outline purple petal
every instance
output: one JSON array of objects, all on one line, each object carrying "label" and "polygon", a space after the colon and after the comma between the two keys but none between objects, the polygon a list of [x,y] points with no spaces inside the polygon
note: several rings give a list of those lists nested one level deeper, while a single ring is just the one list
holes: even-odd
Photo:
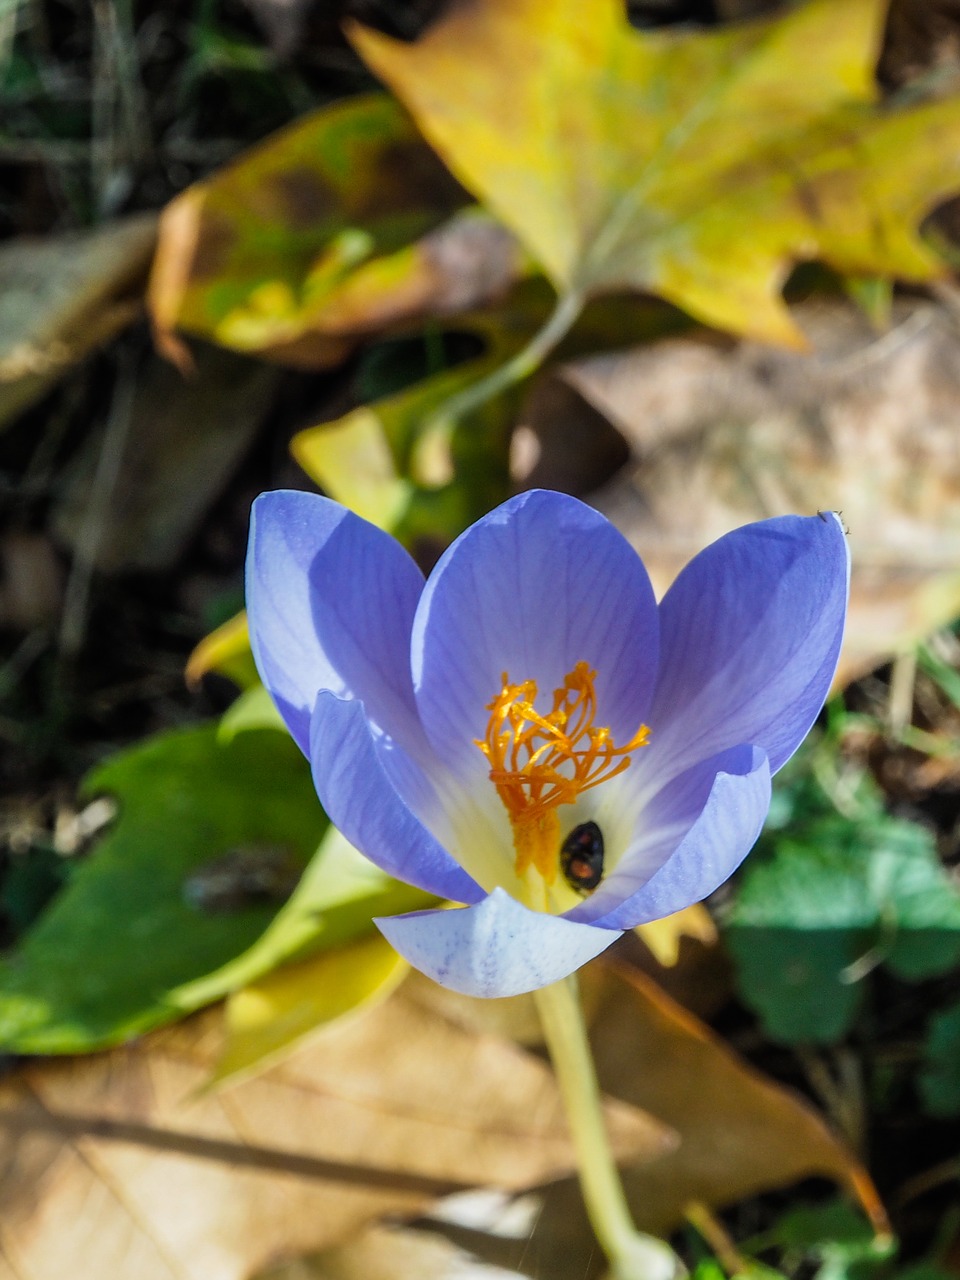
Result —
[{"label": "purple petal", "polygon": [[740,743],[754,743],[764,750],[775,773],[800,744],[816,717],[829,690],[839,654],[848,594],[849,554],[842,526],[833,512],[807,518],[789,516],[739,528],[705,549],[682,571],[660,605],[662,663],[649,721],[652,731],[650,747],[642,753],[640,767],[646,781],[667,779],[699,761]]},{"label": "purple petal", "polygon": [[459,902],[476,902],[483,897],[483,890],[458,865],[409,807],[412,800],[421,814],[438,807],[428,779],[395,741],[375,741],[359,701],[341,699],[330,693],[320,693],[312,720],[310,753],[314,782],[321,801],[332,822],[361,852],[389,874],[432,893]]},{"label": "purple petal", "polygon": [[578,662],[585,661],[597,670],[598,724],[612,726],[615,742],[631,738],[648,711],[657,666],[658,626],[653,592],[642,562],[618,531],[599,513],[567,495],[533,490],[510,500],[468,529],[441,558],[422,595],[413,626],[412,659],[417,702],[424,729],[439,756],[457,770],[485,771],[486,765],[473,740],[485,736],[489,703],[500,691],[503,671],[516,683],[536,679],[542,706],[549,710],[553,691]]},{"label": "purple petal", "polygon": [[423,585],[423,575],[400,545],[387,534],[327,498],[294,490],[261,494],[252,508],[246,591],[253,652],[261,675],[301,750],[308,751],[310,717],[319,689],[363,700],[370,721],[402,741],[419,734],[409,666],[409,641],[414,613]]},{"label": "purple petal", "polygon": [[490,998],[518,995],[560,980],[600,953],[619,937],[619,931],[571,922],[565,918],[531,911],[501,889],[496,889],[478,905],[456,910],[430,910],[374,920],[385,937],[412,965],[442,985],[467,995]]},{"label": "purple petal", "polygon": [[757,840],[769,807],[772,777],[765,753],[752,746],[738,746],[677,776],[642,812],[640,839],[592,897],[566,917],[620,930],[668,915],[707,897],[730,877]]}]

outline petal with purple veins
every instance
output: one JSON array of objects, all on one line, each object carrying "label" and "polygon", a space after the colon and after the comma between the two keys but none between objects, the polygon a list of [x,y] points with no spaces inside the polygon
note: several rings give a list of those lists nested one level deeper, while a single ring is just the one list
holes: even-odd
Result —
[{"label": "petal with purple veins", "polygon": [[439,806],[428,779],[395,741],[376,742],[359,701],[341,699],[330,693],[319,694],[311,725],[310,758],[316,790],[330,819],[354,846],[389,874],[432,893],[456,901],[472,903],[481,900],[484,892],[462,868],[458,865],[412,809],[414,804],[420,815],[435,809],[440,822]]},{"label": "petal with purple veins", "polygon": [[836,667],[844,625],[849,579],[849,557],[845,535],[837,517],[829,512],[809,518],[787,516],[742,527],[707,547],[681,572],[660,605],[662,663],[650,719],[651,743],[639,762],[644,785],[660,785],[697,762],[740,743],[754,743],[765,751],[775,773],[803,740],[824,702]]},{"label": "petal with purple veins", "polygon": [[414,614],[424,578],[410,557],[393,538],[336,503],[317,495],[294,491],[276,491],[259,496],[252,511],[246,590],[252,645],[260,673],[300,748],[308,752],[310,715],[319,689],[362,700],[373,723],[413,747],[420,737],[409,666],[409,642]]},{"label": "petal with purple veins", "polygon": [[624,929],[669,915],[708,896],[731,876],[758,838],[770,805],[771,777],[768,759],[759,748],[741,745],[697,765],[673,780],[642,812],[636,844],[626,850],[618,866],[591,897],[566,915],[568,919]]},{"label": "petal with purple veins", "polygon": [[611,726],[615,742],[630,739],[647,713],[656,676],[659,629],[653,592],[643,563],[619,532],[595,510],[564,494],[533,490],[510,500],[467,530],[443,556],[423,592],[413,625],[412,660],[417,703],[425,732],[438,755],[458,771],[478,775],[487,768],[473,740],[485,737],[488,703],[500,692],[503,672],[515,683],[535,679],[544,708],[549,711],[551,695],[578,662],[585,661],[596,669],[597,723]]}]

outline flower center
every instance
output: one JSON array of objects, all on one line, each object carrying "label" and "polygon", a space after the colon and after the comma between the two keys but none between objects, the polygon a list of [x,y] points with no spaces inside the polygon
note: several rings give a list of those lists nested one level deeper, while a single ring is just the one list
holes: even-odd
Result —
[{"label": "flower center", "polygon": [[510,817],[516,858],[516,873],[521,879],[533,864],[549,886],[557,878],[561,840],[558,806],[575,802],[581,793],[623,772],[631,764],[630,752],[647,744],[650,729],[643,724],[624,746],[615,746],[609,727],[595,727],[596,699],[594,684],[597,674],[582,660],[564,678],[563,685],[554,691],[552,710],[545,716],[536,710],[537,683],[531,680],[513,685],[504,671],[501,691],[486,708],[490,713],[485,739],[475,741],[490,763],[489,776]]}]

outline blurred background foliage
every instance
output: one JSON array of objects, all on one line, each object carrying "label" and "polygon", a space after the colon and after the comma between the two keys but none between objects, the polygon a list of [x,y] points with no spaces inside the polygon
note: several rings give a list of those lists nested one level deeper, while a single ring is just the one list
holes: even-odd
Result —
[{"label": "blurred background foliage", "polygon": [[737,879],[704,906],[639,930],[583,976],[610,1126],[640,1225],[669,1233],[700,1280],[750,1273],[830,1280],[943,1280],[960,1273],[960,297],[955,278],[960,232],[960,6],[953,0],[630,0],[469,0],[234,0],[136,4],[131,0],[0,0],[0,1026],[1,1274],[40,1280],[79,1276],[327,1277],[592,1276],[601,1270],[581,1211],[561,1114],[529,1001],[466,1002],[407,973],[370,921],[427,901],[364,862],[325,821],[305,767],[255,676],[242,611],[242,561],[250,500],[265,487],[319,488],[398,536],[426,570],[463,527],[520,487],[546,484],[585,497],[615,521],[644,557],[659,592],[699,547],[737,524],[788,510],[843,509],[854,559],[850,626],[834,700],[778,785],[765,835]]}]

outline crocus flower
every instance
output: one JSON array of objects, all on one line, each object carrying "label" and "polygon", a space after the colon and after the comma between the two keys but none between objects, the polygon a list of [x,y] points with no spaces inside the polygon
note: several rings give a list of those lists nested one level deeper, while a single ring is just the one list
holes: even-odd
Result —
[{"label": "crocus flower", "polygon": [[682,571],[659,605],[640,557],[603,515],[569,496],[545,491],[523,492],[468,528],[444,554],[427,581],[397,541],[333,501],[303,492],[263,494],[254,505],[247,573],[247,598],[254,653],[261,676],[311,766],[318,795],[332,821],[357,848],[387,872],[457,905],[377,920],[382,933],[413,965],[444,985],[477,996],[507,996],[556,982],[604,950],[625,930],[702,900],[730,876],[759,835],[769,805],[771,776],[797,748],[821,708],[837,663],[848,592],[848,554],[842,525],[832,513],[777,518],[739,528],[705,549]]}]

